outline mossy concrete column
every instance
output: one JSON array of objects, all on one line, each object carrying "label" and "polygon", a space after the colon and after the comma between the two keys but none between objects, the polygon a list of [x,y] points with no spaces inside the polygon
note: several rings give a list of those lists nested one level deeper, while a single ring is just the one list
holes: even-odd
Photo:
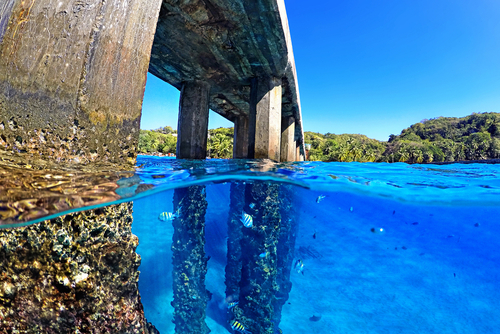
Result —
[{"label": "mossy concrete column", "polygon": [[240,159],[248,159],[249,131],[249,118],[245,116],[240,116],[235,119],[234,124],[234,135],[233,154],[233,158]]},{"label": "mossy concrete column", "polygon": [[200,81],[183,82],[180,95],[179,116],[178,114],[177,158],[182,159],[205,159],[207,154],[208,121],[209,113],[209,95],[210,87],[206,82]]},{"label": "mossy concrete column", "polygon": [[186,188],[174,189],[174,208],[176,212],[176,216],[173,221],[174,232],[172,246],[173,258],[173,291],[174,299],[171,304],[174,308],[174,315],[175,333],[184,334],[205,334],[210,332],[205,322],[207,303],[211,296],[205,287],[205,278],[207,271],[207,259],[205,255],[205,215],[207,206],[206,195],[206,190],[204,186],[193,186]]},{"label": "mossy concrete column", "polygon": [[297,229],[298,226],[294,201],[294,191],[293,186],[287,185],[281,185],[280,192],[280,211],[281,217],[277,248],[277,282],[278,288],[276,297],[273,302],[274,314],[273,323],[275,327],[275,332],[278,332],[278,328],[281,321],[282,308],[288,300],[292,285],[290,278],[293,263]]},{"label": "mossy concrete column", "polygon": [[296,145],[294,140],[295,136],[295,121],[293,117],[283,117],[281,125],[281,150],[280,159],[282,162],[295,161],[295,154],[296,150],[295,149]]},{"label": "mossy concrete column", "polygon": [[132,0],[125,2],[118,0],[91,0],[85,1],[63,0],[4,0],[0,6],[0,145],[11,151],[31,153],[36,156],[63,160],[88,161],[124,161],[135,162],[142,103],[152,44],[159,12],[162,0]]},{"label": "mossy concrete column", "polygon": [[250,133],[249,140],[249,158],[262,159],[268,158],[280,162],[281,119],[282,91],[281,83],[281,79],[275,78],[254,78],[251,85],[250,100],[250,108],[249,129]]},{"label": "mossy concrete column", "polygon": [[278,289],[277,280],[278,271],[277,252],[277,246],[280,228],[280,200],[279,185],[262,182],[247,185],[247,200],[254,205],[247,208],[247,213],[253,217],[253,226],[249,228],[242,228],[243,234],[241,241],[242,258],[239,305],[233,308],[234,317],[252,333],[269,334],[274,334],[274,311],[273,304]]},{"label": "mossy concrete column", "polygon": [[228,224],[227,253],[227,264],[225,270],[226,300],[229,302],[238,301],[239,297],[242,265],[241,258],[242,255],[241,240],[243,236],[242,228],[244,228],[241,220],[243,210],[245,206],[245,185],[241,183],[236,183],[232,182],[230,189],[230,202]]}]

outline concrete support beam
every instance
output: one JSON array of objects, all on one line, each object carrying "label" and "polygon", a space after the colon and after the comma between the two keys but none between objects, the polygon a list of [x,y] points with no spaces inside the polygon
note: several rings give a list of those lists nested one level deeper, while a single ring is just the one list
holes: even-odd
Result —
[{"label": "concrete support beam", "polygon": [[298,144],[300,143],[297,143],[296,150],[295,161],[302,161],[304,160],[300,160],[301,155],[300,154],[300,146]]},{"label": "concrete support beam", "polygon": [[183,83],[180,96],[179,113],[178,118],[177,155],[177,159],[205,159],[207,154],[208,125],[209,111],[209,95],[210,87],[206,82],[200,81],[192,81]]},{"label": "concrete support beam", "polygon": [[281,110],[282,96],[281,79],[275,78],[269,79],[252,79],[250,99],[250,120],[249,129],[250,133],[249,146],[249,157],[257,159],[270,159],[280,161],[281,120]]},{"label": "concrete support beam", "polygon": [[295,140],[294,142],[295,136],[295,119],[292,117],[283,117],[281,127],[281,151],[280,158],[281,162],[295,161],[296,147]]},{"label": "concrete support beam", "polygon": [[85,162],[95,161],[135,162],[143,97],[155,29],[162,0],[130,0],[125,7],[122,0],[90,0],[81,2],[70,0],[40,0],[34,1],[4,0],[0,6],[0,127],[1,131],[0,146],[8,150],[25,152],[48,159]]},{"label": "concrete support beam", "polygon": [[244,116],[240,116],[235,119],[234,124],[234,133],[233,154],[233,158],[240,159],[248,159],[249,133],[249,118]]}]

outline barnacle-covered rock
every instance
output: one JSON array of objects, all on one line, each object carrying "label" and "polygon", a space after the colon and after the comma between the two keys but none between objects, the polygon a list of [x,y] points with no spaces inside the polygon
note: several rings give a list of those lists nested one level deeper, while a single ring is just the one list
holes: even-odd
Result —
[{"label": "barnacle-covered rock", "polygon": [[152,326],[147,327],[138,290],[138,283],[140,258],[135,252],[139,240],[131,233],[132,211],[132,203],[127,203],[96,210],[82,212],[68,215],[26,227],[0,230],[0,328],[6,333],[149,333]]}]

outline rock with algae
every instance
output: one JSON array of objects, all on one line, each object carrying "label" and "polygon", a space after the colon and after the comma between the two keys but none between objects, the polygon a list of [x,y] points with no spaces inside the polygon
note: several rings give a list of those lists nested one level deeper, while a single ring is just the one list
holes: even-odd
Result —
[{"label": "rock with algae", "polygon": [[140,256],[134,252],[138,244],[138,238],[131,233],[132,213],[132,203],[126,203],[100,209],[71,214],[26,227],[0,230],[0,333],[157,333],[153,325],[146,323],[138,289]]}]

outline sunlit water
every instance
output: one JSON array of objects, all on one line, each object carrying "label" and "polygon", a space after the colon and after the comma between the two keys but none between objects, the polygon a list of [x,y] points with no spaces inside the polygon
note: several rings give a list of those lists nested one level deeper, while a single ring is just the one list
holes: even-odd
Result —
[{"label": "sunlit water", "polygon": [[[243,273],[239,294],[226,294],[228,247],[233,241],[244,247],[236,257],[259,272],[280,261],[275,256],[287,257],[278,279],[291,282],[291,292],[283,302],[281,317],[247,319],[250,327],[256,323],[270,321],[285,333],[499,333],[500,324],[500,165],[475,164],[427,165],[309,162],[278,164],[266,161],[210,160],[197,162],[139,156],[136,173],[114,177],[115,187],[107,186],[105,193],[116,194],[91,206],[134,200],[133,233],[139,237],[138,252],[142,258],[139,286],[146,317],[162,333],[175,333],[173,299],[177,274],[172,267],[174,253],[171,243],[175,240],[173,222],[190,208],[173,194],[181,188],[203,186],[201,198],[206,200],[204,252],[209,264],[205,284],[210,296],[206,308],[206,323],[213,333],[231,333],[230,321],[245,310],[244,301],[254,274]],[[257,185],[278,186],[279,201],[290,200],[291,207],[277,215],[293,225],[286,244],[294,246],[286,254],[275,249],[261,253],[251,238],[266,235],[264,220],[268,217],[266,197],[254,204],[248,190]],[[253,226],[247,228],[238,220],[235,228],[234,217],[244,212],[254,217]],[[39,221],[58,214],[82,209],[64,207],[61,212],[52,211],[31,221]],[[232,212],[231,197],[241,198],[242,212]],[[230,232],[239,229],[243,240],[231,240]],[[163,212],[172,214],[174,219],[158,219]],[[240,305],[230,309],[229,302],[240,300]],[[21,212],[15,212],[8,219],[23,217]],[[284,297],[274,290],[274,301]],[[200,298],[197,293],[190,292],[193,299]],[[235,185],[244,191],[236,193]]]}]

